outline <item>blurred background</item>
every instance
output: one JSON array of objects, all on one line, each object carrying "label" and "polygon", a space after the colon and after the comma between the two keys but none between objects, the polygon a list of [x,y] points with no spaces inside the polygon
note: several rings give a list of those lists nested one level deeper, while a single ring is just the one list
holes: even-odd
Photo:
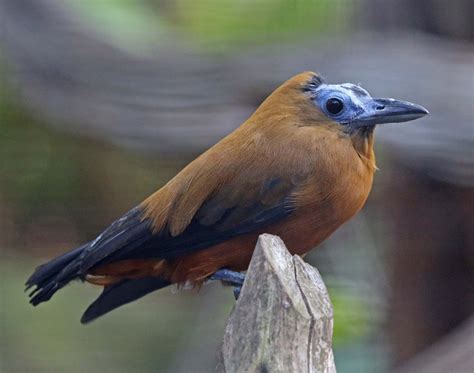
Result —
[{"label": "blurred background", "polygon": [[225,321],[234,303],[231,291],[216,284],[203,287],[202,292],[162,290],[84,327],[78,323],[81,313],[100,291],[92,286],[73,284],[48,303],[35,309],[29,306],[22,284],[37,264],[92,238],[112,221],[161,186],[194,157],[238,126],[275,87],[303,70],[319,71],[329,83],[359,82],[374,95],[410,100],[428,108],[432,114],[415,122],[378,128],[376,149],[379,168],[372,193],[365,209],[306,259],[322,272],[335,307],[334,351],[338,372],[474,372],[474,53],[473,0],[315,0],[311,1],[269,0],[142,0],[0,0],[0,372],[204,372],[213,371]]}]

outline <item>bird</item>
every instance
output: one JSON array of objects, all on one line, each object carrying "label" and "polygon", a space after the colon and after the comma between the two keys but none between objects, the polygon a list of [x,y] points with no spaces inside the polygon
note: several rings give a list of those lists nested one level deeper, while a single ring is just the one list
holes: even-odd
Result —
[{"label": "bird", "polygon": [[374,98],[357,83],[329,84],[317,73],[307,71],[290,78],[269,95],[243,124],[191,162],[165,185],[115,221],[94,239],[38,267],[26,282],[31,304],[35,306],[50,299],[55,293],[75,279],[103,287],[101,294],[84,312],[80,322],[88,323],[119,307],[172,284],[200,287],[205,281],[218,280],[234,285],[236,297],[245,278],[243,273],[248,267],[259,235],[265,233],[281,236],[291,254],[303,255],[316,247],[361,209],[368,198],[377,168],[374,151],[374,129],[378,124],[405,122],[425,116],[429,112],[420,105],[389,98]]}]

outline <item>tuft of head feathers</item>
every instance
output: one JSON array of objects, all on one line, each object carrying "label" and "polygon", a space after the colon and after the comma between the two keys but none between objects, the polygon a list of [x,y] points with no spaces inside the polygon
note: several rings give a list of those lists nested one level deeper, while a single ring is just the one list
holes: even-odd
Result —
[{"label": "tuft of head feathers", "polygon": [[311,93],[315,92],[320,85],[325,83],[325,82],[321,75],[311,72],[306,72],[302,74],[309,74],[310,76],[309,80],[303,88],[303,91]]}]

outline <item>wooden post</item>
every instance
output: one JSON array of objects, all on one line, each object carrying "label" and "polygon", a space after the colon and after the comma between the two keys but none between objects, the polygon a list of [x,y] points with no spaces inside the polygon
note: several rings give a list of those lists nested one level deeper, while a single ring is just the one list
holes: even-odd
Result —
[{"label": "wooden post", "polygon": [[291,256],[280,237],[265,234],[260,236],[239,298],[226,324],[217,371],[226,373],[243,372],[336,372],[332,350],[333,311],[326,287],[318,271],[306,263],[298,256]]}]

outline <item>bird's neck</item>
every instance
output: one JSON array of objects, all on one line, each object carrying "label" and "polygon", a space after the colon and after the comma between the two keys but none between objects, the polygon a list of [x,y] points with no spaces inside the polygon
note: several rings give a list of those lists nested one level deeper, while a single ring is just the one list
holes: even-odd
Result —
[{"label": "bird's neck", "polygon": [[359,129],[351,135],[351,138],[354,148],[363,162],[370,168],[374,171],[377,169],[375,159],[375,155],[373,147],[374,143],[374,125],[369,127],[363,127]]}]

